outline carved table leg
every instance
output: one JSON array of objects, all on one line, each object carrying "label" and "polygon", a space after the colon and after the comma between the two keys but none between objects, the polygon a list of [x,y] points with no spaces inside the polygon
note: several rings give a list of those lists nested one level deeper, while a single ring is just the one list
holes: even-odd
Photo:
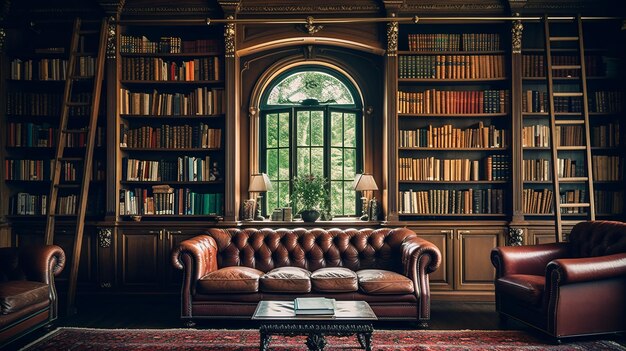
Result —
[{"label": "carved table leg", "polygon": [[325,347],[326,343],[325,336],[321,333],[310,333],[307,338],[307,342],[306,343],[309,351],[323,351]]},{"label": "carved table leg", "polygon": [[363,348],[367,351],[371,351],[372,349],[371,350],[372,333],[357,333],[357,338],[362,348]]},{"label": "carved table leg", "polygon": [[268,334],[264,332],[261,332],[260,335],[260,351],[265,351],[269,349],[269,345],[271,340],[271,335]]}]

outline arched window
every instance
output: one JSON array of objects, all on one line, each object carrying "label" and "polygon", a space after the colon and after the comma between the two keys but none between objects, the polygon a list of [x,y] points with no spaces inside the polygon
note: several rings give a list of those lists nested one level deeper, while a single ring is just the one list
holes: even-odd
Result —
[{"label": "arched window", "polygon": [[289,206],[291,179],[310,175],[326,177],[329,181],[330,201],[327,205],[334,216],[348,216],[356,214],[358,205],[352,183],[356,173],[360,173],[362,166],[362,104],[360,96],[351,80],[339,72],[322,66],[301,66],[282,73],[271,82],[263,93],[261,101],[260,126],[260,169],[267,173],[273,185],[273,190],[269,191],[265,198],[267,212],[271,213],[273,209]]}]

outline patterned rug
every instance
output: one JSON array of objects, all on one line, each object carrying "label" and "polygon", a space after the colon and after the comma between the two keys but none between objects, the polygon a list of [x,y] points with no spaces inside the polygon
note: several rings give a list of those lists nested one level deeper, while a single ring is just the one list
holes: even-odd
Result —
[{"label": "patterned rug", "polygon": [[[149,350],[153,351],[170,350],[183,350],[254,351],[259,349],[259,332],[254,330],[215,330],[179,329],[105,329],[59,328],[27,346],[22,350],[99,350],[128,351]],[[503,351],[524,350],[591,350],[595,351],[612,350],[626,350],[616,342],[605,340],[595,340],[580,341],[559,345],[552,345],[537,337],[520,331],[436,331],[412,330],[383,330],[373,332],[373,351],[405,351],[430,350],[434,351],[489,350]],[[305,337],[301,336],[291,337],[274,336],[270,344],[270,351],[287,351],[306,350]],[[328,337],[327,351],[359,350],[359,344],[355,337]]]}]

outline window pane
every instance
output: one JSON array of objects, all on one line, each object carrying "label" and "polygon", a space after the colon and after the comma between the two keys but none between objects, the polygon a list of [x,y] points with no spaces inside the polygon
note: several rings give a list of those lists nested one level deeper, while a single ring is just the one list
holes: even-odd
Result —
[{"label": "window pane", "polygon": [[331,114],[331,146],[337,146],[341,147],[342,145],[343,126],[342,117],[342,113],[334,111]]},{"label": "window pane", "polygon": [[266,129],[267,147],[278,147],[278,132],[277,128],[278,116],[277,114],[268,114],[266,117]]},{"label": "window pane", "polygon": [[311,161],[310,156],[310,148],[304,148],[300,147],[297,151],[298,155],[297,156],[297,172],[298,176],[305,176],[311,174],[310,165]]},{"label": "window pane", "polygon": [[343,215],[343,193],[342,186],[341,182],[335,181],[331,181],[331,210],[334,215]]},{"label": "window pane", "polygon": [[317,71],[300,71],[287,76],[276,85],[271,90],[267,100],[267,104],[272,105],[292,105],[297,104],[306,99],[314,99],[320,102],[325,103],[347,104],[354,105],[354,100],[347,86],[338,79],[328,73]]},{"label": "window pane", "polygon": [[278,205],[273,208],[272,207],[272,211],[274,208],[287,207],[289,206],[289,181],[281,181],[279,184],[279,190],[280,194],[278,202]]},{"label": "window pane", "polygon": [[323,146],[324,142],[324,115],[323,111],[311,111],[311,143],[312,146]]},{"label": "window pane", "polygon": [[353,113],[344,113],[344,146],[349,147],[356,147],[356,115]]},{"label": "window pane", "polygon": [[282,147],[289,147],[289,138],[290,120],[289,122],[290,113],[286,112],[279,114],[279,146]]},{"label": "window pane", "polygon": [[310,111],[297,111],[297,123],[296,127],[297,131],[297,146],[307,146],[311,145],[310,136]]},{"label": "window pane", "polygon": [[343,180],[347,180],[354,179],[356,172],[356,154],[355,149],[349,149],[345,148],[344,151],[344,160],[343,158],[344,171]]},{"label": "window pane", "polygon": [[331,158],[330,163],[331,161],[330,171],[331,169],[330,176],[331,180],[338,180],[342,179],[343,163],[343,157],[341,148],[331,148]]},{"label": "window pane", "polygon": [[324,163],[323,148],[312,148],[311,151],[311,173],[316,176],[322,177],[324,175],[324,171],[323,169]]},{"label": "window pane", "polygon": [[267,205],[267,213],[271,213],[273,209],[278,207],[278,196],[279,192],[278,188],[278,183],[274,183],[273,190],[269,191],[266,193]]},{"label": "window pane", "polygon": [[279,179],[282,180],[289,180],[290,174],[289,176],[290,160],[289,153],[289,149],[280,149],[279,152]]},{"label": "window pane", "polygon": [[344,208],[345,210],[344,215],[355,215],[356,211],[355,209],[356,199],[356,192],[352,188],[352,182],[350,181],[343,182],[344,194]]},{"label": "window pane", "polygon": [[268,149],[267,152],[267,167],[266,171],[270,180],[275,181],[273,180],[278,180],[278,151],[275,149]]}]

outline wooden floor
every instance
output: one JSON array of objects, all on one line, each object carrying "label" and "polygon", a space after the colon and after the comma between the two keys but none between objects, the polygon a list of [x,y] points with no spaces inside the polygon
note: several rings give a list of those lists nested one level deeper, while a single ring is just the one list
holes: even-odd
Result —
[{"label": "wooden floor", "polygon": [[[86,299],[81,297],[77,302],[77,314],[70,317],[61,315],[55,326],[94,328],[145,329],[185,328],[179,318],[180,313],[179,296],[157,297],[137,297],[114,298],[107,296],[92,296]],[[493,303],[487,302],[467,302],[433,301],[431,305],[431,320],[429,330],[498,330],[502,329],[525,330],[540,335],[526,326],[511,320],[505,326],[501,326]],[[211,321],[203,323],[199,323],[197,328],[236,329],[248,329],[257,328],[255,322],[249,321]],[[412,329],[416,327],[415,323],[397,322],[379,322],[375,325],[375,329]],[[39,337],[43,336],[45,331],[39,331],[25,337],[13,344],[7,350],[16,350]],[[626,345],[626,339],[615,337],[611,337],[623,345]]]}]

